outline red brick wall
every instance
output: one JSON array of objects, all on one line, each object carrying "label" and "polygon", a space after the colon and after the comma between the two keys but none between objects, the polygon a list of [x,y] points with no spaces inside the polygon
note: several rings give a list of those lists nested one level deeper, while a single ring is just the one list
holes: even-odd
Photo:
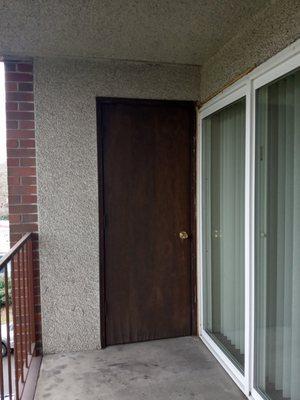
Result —
[{"label": "red brick wall", "polygon": [[18,241],[26,232],[35,232],[35,239],[33,246],[35,305],[35,319],[38,343],[41,345],[41,325],[39,271],[38,242],[37,188],[36,181],[35,131],[34,106],[33,79],[33,66],[31,62],[13,61],[6,61],[5,66],[6,101],[7,145],[8,185],[9,205],[10,237],[12,245]]}]

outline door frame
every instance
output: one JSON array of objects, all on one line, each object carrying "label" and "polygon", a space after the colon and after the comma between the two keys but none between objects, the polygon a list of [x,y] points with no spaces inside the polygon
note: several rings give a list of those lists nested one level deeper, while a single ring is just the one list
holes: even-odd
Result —
[{"label": "door frame", "polygon": [[196,140],[196,102],[192,101],[165,100],[147,99],[139,99],[111,97],[96,97],[97,129],[97,149],[98,171],[98,196],[99,218],[99,261],[100,297],[100,344],[101,348],[105,348],[107,344],[106,339],[106,313],[107,309],[105,279],[105,217],[104,194],[104,173],[103,156],[103,119],[101,118],[103,105],[108,104],[114,104],[153,105],[183,106],[189,108],[192,116],[190,134],[190,195],[191,202],[190,207],[191,212],[190,219],[191,233],[190,237],[191,255],[191,294],[191,335],[198,335],[198,329],[197,278],[197,237],[196,202],[196,151],[197,147]]}]

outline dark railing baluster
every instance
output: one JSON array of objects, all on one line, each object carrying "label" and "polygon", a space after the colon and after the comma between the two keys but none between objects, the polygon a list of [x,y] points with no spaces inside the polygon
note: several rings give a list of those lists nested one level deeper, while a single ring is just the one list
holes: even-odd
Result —
[{"label": "dark railing baluster", "polygon": [[[34,298],[33,277],[33,245],[32,240],[28,240],[28,256],[29,260],[28,264],[29,266],[28,270],[29,282],[29,295],[30,317],[30,341],[31,343],[35,343],[36,338],[35,337],[35,329],[34,308]],[[30,345],[30,352],[32,355],[32,350]]]},{"label": "dark railing baluster", "polygon": [[26,305],[26,342],[27,362],[27,369],[29,365],[29,356],[31,352],[30,349],[30,318],[29,297],[28,288],[29,284],[28,275],[29,267],[28,246],[29,242],[26,242],[25,247],[26,260],[25,279],[26,280],[25,289],[26,297],[25,295]]},{"label": "dark railing baluster", "polygon": [[[32,234],[26,234],[0,261],[0,273],[4,274],[4,282],[5,308],[4,313],[6,320],[7,358],[7,362],[3,364],[3,357],[1,352],[0,359],[0,390],[1,400],[8,396],[11,399],[22,400],[27,377],[31,366],[32,357],[36,355],[35,348],[35,332],[34,309],[33,275],[32,252]],[[11,347],[11,334],[10,327],[11,323],[10,308],[10,291],[9,286],[11,282],[12,306],[12,320],[14,331],[14,362],[12,362]],[[2,316],[0,313],[0,340],[2,341],[2,330],[1,328]]]},{"label": "dark railing baluster", "polygon": [[[8,264],[4,267],[5,299],[6,323],[7,335],[7,351],[8,363],[7,361],[8,367],[8,386],[9,398],[12,399],[12,374],[11,353],[11,345],[10,324],[10,314],[9,316],[10,308],[9,290],[8,271]],[[10,267],[12,267],[11,263],[10,262]]]},{"label": "dark railing baluster", "polygon": [[23,341],[22,336],[23,328],[22,307],[22,303],[21,282],[21,272],[23,265],[22,266],[23,258],[23,246],[20,250],[20,253],[18,259],[18,320],[20,329],[19,330],[20,355],[20,368],[21,380],[23,384],[24,382],[24,373],[23,364],[24,358],[23,360],[24,355],[23,350]]},{"label": "dark railing baluster", "polygon": [[23,319],[23,341],[24,359],[25,365],[27,369],[29,365],[28,362],[28,354],[27,349],[28,351],[27,338],[27,314],[26,293],[26,279],[25,281],[26,273],[26,267],[27,269],[26,261],[27,257],[26,252],[26,244],[25,244],[22,249],[23,262],[22,265],[22,289],[23,309],[22,313]]},{"label": "dark railing baluster", "polygon": [[16,275],[19,254],[17,253],[15,257],[13,257],[12,262],[11,278],[12,282],[12,296],[13,314],[14,336],[14,348],[15,370],[15,394],[16,400],[20,400],[19,393],[19,388],[18,384],[19,376],[19,344],[17,339],[18,333],[17,307],[16,303],[17,303],[16,299],[17,299],[16,291],[17,273]]},{"label": "dark railing baluster", "polygon": [[[4,399],[4,382],[3,365],[3,357],[2,352],[1,350],[0,361],[0,389],[1,399]],[[0,341],[2,345],[2,329],[1,325],[2,321],[1,314],[1,309],[0,312]]]}]

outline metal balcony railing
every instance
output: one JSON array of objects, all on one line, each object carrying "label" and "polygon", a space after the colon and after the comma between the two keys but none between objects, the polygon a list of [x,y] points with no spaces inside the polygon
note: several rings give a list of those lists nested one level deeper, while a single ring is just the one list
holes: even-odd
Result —
[{"label": "metal balcony railing", "polygon": [[28,233],[18,242],[14,245],[11,249],[0,261],[0,304],[1,308],[0,319],[0,338],[2,346],[2,352],[0,352],[0,391],[1,399],[13,399],[18,400],[25,399],[25,390],[33,360],[36,354],[36,338],[35,331],[34,308],[33,274],[32,251],[32,234]]}]

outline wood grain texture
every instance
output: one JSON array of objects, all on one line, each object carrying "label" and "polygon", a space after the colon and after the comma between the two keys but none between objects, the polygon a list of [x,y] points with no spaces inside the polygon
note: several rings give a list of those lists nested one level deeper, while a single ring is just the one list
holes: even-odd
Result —
[{"label": "wood grain texture", "polygon": [[191,235],[193,227],[191,221],[192,206],[191,196],[192,154],[191,150],[194,126],[194,104],[186,102],[132,101],[127,100],[111,101],[98,101],[98,124],[101,128],[100,139],[102,185],[101,186],[100,223],[103,243],[102,248],[104,268],[101,275],[104,285],[101,297],[105,304],[105,316],[101,322],[105,324],[102,340],[108,345],[188,335],[192,334],[192,307],[193,299],[191,249],[192,239],[179,240],[179,231],[186,231]]}]

